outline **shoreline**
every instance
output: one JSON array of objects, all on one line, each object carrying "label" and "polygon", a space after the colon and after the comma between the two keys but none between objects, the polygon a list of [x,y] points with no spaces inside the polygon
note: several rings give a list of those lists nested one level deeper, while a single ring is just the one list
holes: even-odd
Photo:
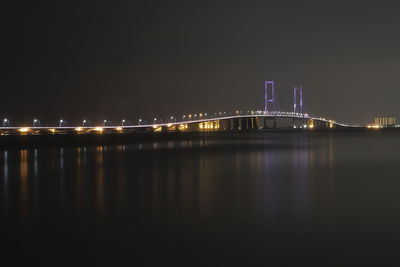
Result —
[{"label": "shoreline", "polygon": [[33,134],[21,135],[6,135],[0,136],[0,150],[11,149],[50,147],[75,147],[88,146],[111,145],[118,145],[153,142],[178,141],[190,140],[211,139],[239,138],[250,135],[265,138],[265,134],[281,133],[314,135],[315,134],[350,133],[368,133],[375,134],[385,132],[393,132],[400,133],[400,129],[394,128],[384,128],[379,130],[362,128],[317,129],[313,130],[295,129],[281,129],[267,129],[239,131],[181,132],[174,132],[140,133],[136,132],[118,133],[101,133],[75,134],[71,133],[63,134],[43,134],[37,135]]}]

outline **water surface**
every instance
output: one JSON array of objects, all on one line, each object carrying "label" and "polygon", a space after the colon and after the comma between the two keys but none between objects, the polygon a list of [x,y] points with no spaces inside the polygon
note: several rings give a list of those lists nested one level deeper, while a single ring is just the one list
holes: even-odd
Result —
[{"label": "water surface", "polygon": [[221,138],[207,138],[183,141],[150,142],[116,146],[45,148],[0,151],[0,229],[3,260],[16,265],[36,263],[55,266],[163,266],[169,264],[173,266],[310,266],[310,264],[324,266],[354,266],[400,264],[400,147],[400,133],[285,133],[229,134]]}]

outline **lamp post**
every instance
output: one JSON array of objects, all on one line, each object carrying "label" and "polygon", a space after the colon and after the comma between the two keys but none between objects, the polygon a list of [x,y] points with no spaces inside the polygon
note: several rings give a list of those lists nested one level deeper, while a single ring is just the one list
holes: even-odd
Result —
[{"label": "lamp post", "polygon": [[32,123],[33,127],[40,127],[40,121],[39,120],[35,118],[34,120],[33,118],[33,125]]},{"label": "lamp post", "polygon": [[138,123],[139,127],[141,125],[142,121],[141,117],[140,119],[139,117]]}]

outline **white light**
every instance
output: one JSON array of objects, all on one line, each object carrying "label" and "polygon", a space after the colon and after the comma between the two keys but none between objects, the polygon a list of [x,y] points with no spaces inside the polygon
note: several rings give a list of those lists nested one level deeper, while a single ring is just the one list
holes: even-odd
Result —
[{"label": "white light", "polygon": [[61,118],[60,122],[62,123],[63,121]]},{"label": "white light", "polygon": [[303,125],[303,128],[307,128],[307,125]]}]

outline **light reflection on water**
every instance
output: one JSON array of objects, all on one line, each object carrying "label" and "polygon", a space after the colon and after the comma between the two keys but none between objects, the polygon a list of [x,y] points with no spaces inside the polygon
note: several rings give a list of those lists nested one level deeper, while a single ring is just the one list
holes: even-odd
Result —
[{"label": "light reflection on water", "polygon": [[[59,148],[5,151],[1,153],[2,223],[10,228],[8,233],[24,240],[23,231],[29,229],[51,239],[52,233],[61,233],[57,240],[72,239],[90,246],[98,244],[98,235],[121,244],[127,242],[136,246],[136,242],[168,242],[175,239],[186,240],[186,244],[171,245],[183,250],[196,247],[192,241],[196,240],[211,250],[217,250],[225,246],[238,253],[246,246],[234,238],[249,242],[255,252],[259,246],[271,247],[272,242],[277,245],[271,253],[281,253],[293,250],[292,243],[278,243],[282,241],[301,236],[300,245],[311,249],[316,243],[329,247],[341,238],[345,238],[349,228],[356,234],[363,219],[371,221],[365,228],[385,225],[387,232],[400,221],[400,217],[391,212],[400,205],[400,199],[394,190],[398,184],[396,177],[398,173],[397,160],[400,152],[392,148],[400,144],[399,139],[370,136],[360,138],[356,136],[294,136],[287,134],[282,136],[237,138],[158,142],[152,142],[128,145],[68,148]],[[379,214],[380,221],[371,220],[370,215],[374,211]],[[373,166],[378,166],[381,181],[376,179],[378,173]],[[382,195],[375,195],[374,187],[378,187]],[[378,209],[382,205],[389,205],[389,210]],[[355,239],[351,245],[364,246]],[[90,239],[85,239],[91,232],[95,236]],[[260,259],[262,253],[252,252]],[[386,225],[389,217],[393,224]],[[364,203],[370,203],[365,211]]]}]

